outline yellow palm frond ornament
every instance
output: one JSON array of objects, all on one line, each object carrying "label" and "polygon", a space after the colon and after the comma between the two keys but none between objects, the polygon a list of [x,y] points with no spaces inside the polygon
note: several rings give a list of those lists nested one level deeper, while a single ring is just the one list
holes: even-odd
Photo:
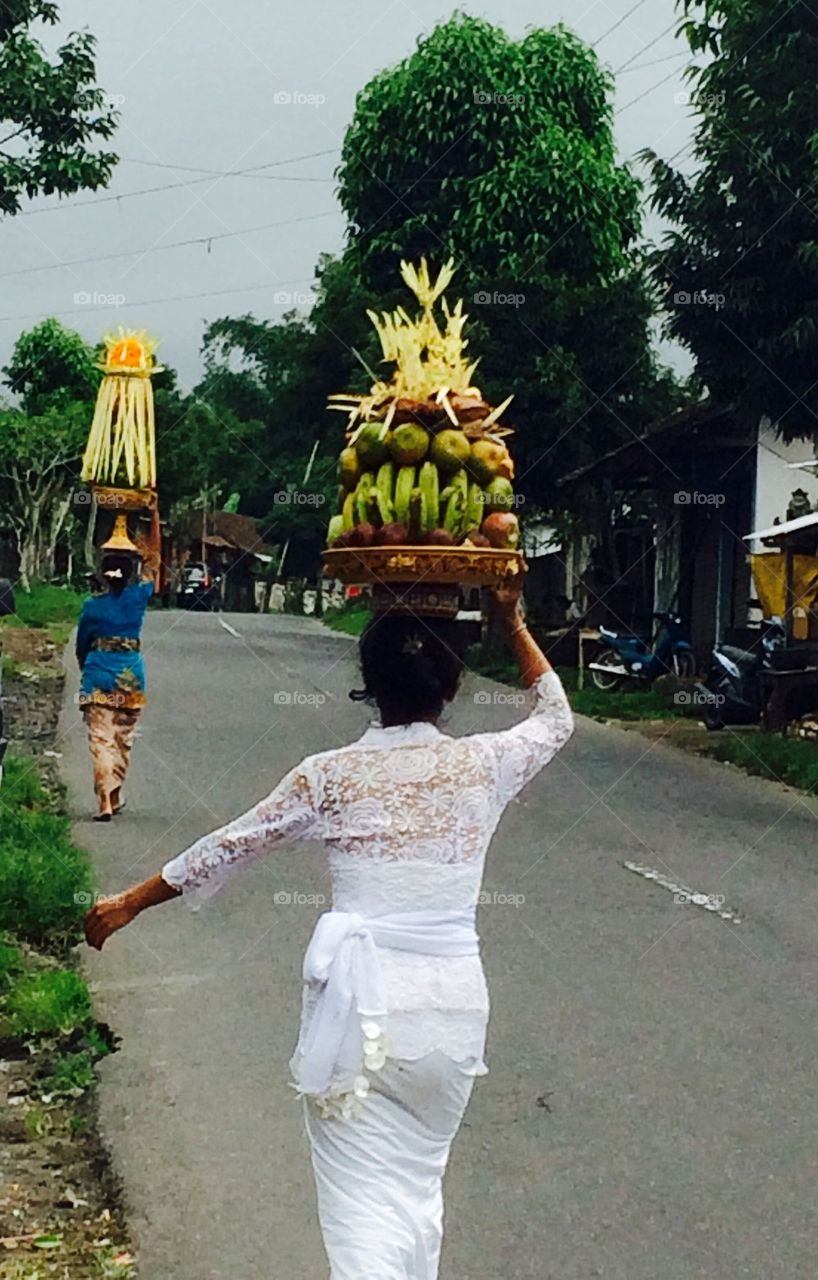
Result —
[{"label": "yellow palm frond ornament", "polygon": [[154,407],[151,377],[163,368],[155,363],[157,341],[146,332],[121,329],[115,334],[104,335],[105,359],[100,366],[104,374],[99,389],[94,416],[83,460],[82,479],[98,485],[115,485],[126,481],[131,488],[156,489],[156,459]]}]

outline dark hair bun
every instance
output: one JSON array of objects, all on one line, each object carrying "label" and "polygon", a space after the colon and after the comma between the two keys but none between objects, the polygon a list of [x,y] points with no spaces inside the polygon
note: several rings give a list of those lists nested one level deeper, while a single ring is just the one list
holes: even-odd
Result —
[{"label": "dark hair bun", "polygon": [[360,659],[364,688],[349,695],[356,700],[365,700],[377,703],[383,718],[394,724],[438,717],[445,704],[455,696],[464,666],[461,651],[460,630],[454,621],[387,613],[372,620],[362,635],[360,643]]}]

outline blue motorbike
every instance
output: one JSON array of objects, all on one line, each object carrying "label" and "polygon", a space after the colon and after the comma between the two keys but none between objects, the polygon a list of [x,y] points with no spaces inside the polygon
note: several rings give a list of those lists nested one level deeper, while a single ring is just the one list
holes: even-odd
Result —
[{"label": "blue motorbike", "polygon": [[595,660],[588,665],[595,686],[604,691],[614,691],[625,679],[650,683],[660,675],[672,673],[681,679],[693,678],[696,674],[695,656],[680,616],[674,612],[657,612],[652,615],[658,626],[652,644],[637,636],[616,632],[604,627],[600,627],[600,641],[605,647]]}]

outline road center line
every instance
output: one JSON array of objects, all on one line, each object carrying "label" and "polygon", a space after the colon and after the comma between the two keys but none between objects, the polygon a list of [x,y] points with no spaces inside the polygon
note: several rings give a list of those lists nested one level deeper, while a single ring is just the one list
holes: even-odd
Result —
[{"label": "road center line", "polygon": [[219,615],[218,618],[219,623],[222,627],[224,629],[235,638],[240,639],[242,638],[239,632],[228,623]]},{"label": "road center line", "polygon": [[622,865],[629,871],[655,883],[673,893],[675,901],[681,905],[693,905],[716,914],[721,918],[736,923],[741,923],[738,911],[725,906],[725,899],[723,895],[706,894],[691,889],[687,886],[677,883],[659,871],[630,861],[625,861]]}]

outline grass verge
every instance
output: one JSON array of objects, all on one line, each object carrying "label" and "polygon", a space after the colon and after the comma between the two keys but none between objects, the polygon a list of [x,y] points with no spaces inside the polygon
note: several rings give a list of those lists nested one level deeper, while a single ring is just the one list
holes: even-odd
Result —
[{"label": "grass verge", "polygon": [[355,600],[344,606],[339,608],[329,608],[324,611],[323,618],[324,623],[332,630],[354,637],[360,636],[372,615],[367,602]]}]

